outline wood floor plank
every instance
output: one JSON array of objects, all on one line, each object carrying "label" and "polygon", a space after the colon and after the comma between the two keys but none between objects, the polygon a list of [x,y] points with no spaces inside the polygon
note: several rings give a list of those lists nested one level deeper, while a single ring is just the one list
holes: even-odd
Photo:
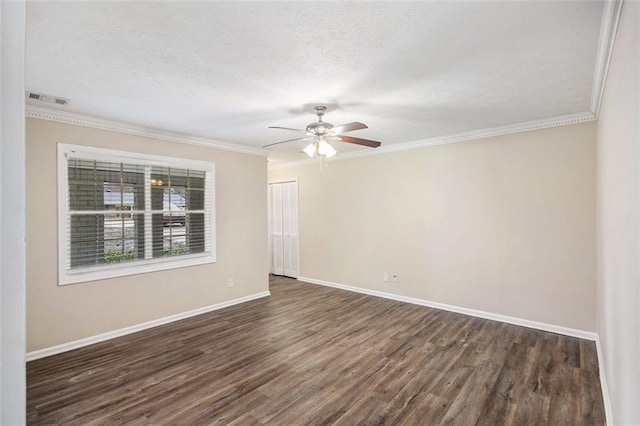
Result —
[{"label": "wood floor plank", "polygon": [[379,424],[523,425],[564,424],[603,425],[604,417],[595,344],[588,341],[443,311],[310,284],[282,277],[270,277],[271,296],[27,363],[27,423],[31,425],[151,425],[184,425]]},{"label": "wood floor plank", "polygon": [[484,405],[478,421],[476,425],[493,425],[502,421],[511,424],[513,421],[514,410],[518,403],[518,399],[521,394],[520,377],[526,366],[529,361],[529,347],[515,342],[511,347],[506,360],[501,369],[497,380],[490,393],[489,397]]}]

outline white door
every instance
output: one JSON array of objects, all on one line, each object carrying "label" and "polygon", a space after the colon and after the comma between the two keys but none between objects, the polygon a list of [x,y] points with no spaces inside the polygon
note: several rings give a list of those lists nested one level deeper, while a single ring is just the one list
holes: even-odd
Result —
[{"label": "white door", "polygon": [[298,262],[298,186],[296,181],[269,184],[269,230],[271,258],[271,274],[282,275],[297,278],[299,273]]},{"label": "white door", "polygon": [[282,199],[282,184],[269,184],[269,191],[270,240],[271,262],[271,273],[277,275],[284,275],[283,252]]},{"label": "white door", "polygon": [[283,253],[284,275],[296,278],[298,277],[298,203],[297,182],[287,182],[282,184],[282,205]]}]

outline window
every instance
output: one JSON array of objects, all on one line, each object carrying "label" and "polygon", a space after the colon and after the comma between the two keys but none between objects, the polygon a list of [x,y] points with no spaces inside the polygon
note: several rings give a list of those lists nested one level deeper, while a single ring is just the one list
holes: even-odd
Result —
[{"label": "window", "polygon": [[215,258],[213,197],[214,163],[147,155],[72,145],[58,144],[59,250],[59,285],[67,284],[214,262]]}]

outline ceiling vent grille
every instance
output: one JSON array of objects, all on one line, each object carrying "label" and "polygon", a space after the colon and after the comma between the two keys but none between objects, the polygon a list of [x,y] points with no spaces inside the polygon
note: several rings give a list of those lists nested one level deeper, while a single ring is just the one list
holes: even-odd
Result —
[{"label": "ceiling vent grille", "polygon": [[60,105],[67,105],[70,101],[70,99],[48,95],[40,93],[36,93],[27,91],[27,99],[34,100],[42,102],[50,103],[54,103]]}]

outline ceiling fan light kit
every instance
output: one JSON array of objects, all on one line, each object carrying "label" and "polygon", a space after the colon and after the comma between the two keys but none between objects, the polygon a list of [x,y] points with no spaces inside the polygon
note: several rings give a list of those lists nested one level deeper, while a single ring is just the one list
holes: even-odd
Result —
[{"label": "ceiling fan light kit", "polygon": [[315,143],[311,143],[303,149],[303,152],[312,158],[316,155],[317,151],[317,144]]},{"label": "ceiling fan light kit", "polygon": [[268,127],[305,133],[305,137],[272,143],[264,146],[264,148],[283,143],[306,141],[314,137],[314,141],[304,148],[303,152],[312,158],[317,155],[321,155],[328,159],[337,153],[336,149],[329,143],[329,140],[334,141],[349,143],[375,148],[379,147],[381,143],[377,141],[346,136],[341,135],[341,133],[368,128],[365,124],[358,122],[347,123],[339,126],[334,126],[330,123],[323,121],[323,117],[326,111],[326,106],[315,106],[314,110],[318,118],[317,122],[309,124],[305,130],[273,126]]},{"label": "ceiling fan light kit", "polygon": [[319,136],[317,141],[310,144],[302,150],[310,157],[313,158],[316,154],[325,156],[326,158],[330,158],[338,152],[323,138]]},{"label": "ceiling fan light kit", "polygon": [[323,155],[329,158],[336,154],[337,152],[326,140],[322,139],[318,142],[318,149],[317,147],[318,154]]}]

